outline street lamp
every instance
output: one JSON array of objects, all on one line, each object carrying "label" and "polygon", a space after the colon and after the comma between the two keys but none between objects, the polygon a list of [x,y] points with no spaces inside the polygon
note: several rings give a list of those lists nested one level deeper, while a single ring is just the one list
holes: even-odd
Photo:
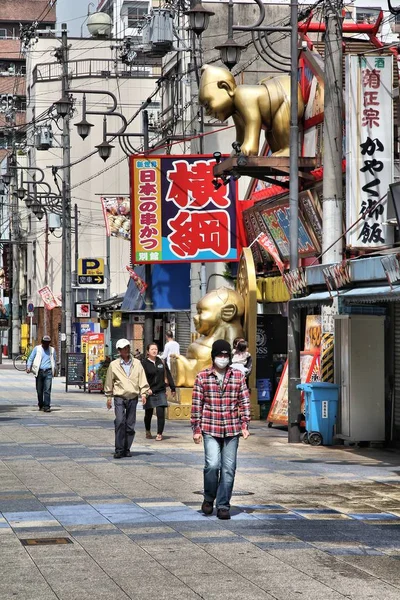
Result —
[{"label": "street lamp", "polygon": [[104,115],[103,122],[103,140],[99,145],[95,146],[97,148],[99,155],[103,160],[104,162],[110,157],[112,150],[115,147],[107,141],[107,121],[105,116]]},{"label": "street lamp", "polygon": [[221,60],[228,68],[230,71],[236,64],[240,63],[241,51],[247,47],[245,45],[239,44],[233,39],[233,0],[229,0],[228,11],[228,38],[225,43],[215,47],[216,49],[220,51],[220,56]]},{"label": "street lamp", "polygon": [[90,131],[93,126],[94,125],[87,121],[86,116],[86,94],[83,95],[82,108],[82,120],[74,125],[78,128],[77,129],[78,133],[83,140],[89,135]]},{"label": "street lamp", "polygon": [[210,17],[214,15],[214,12],[206,8],[202,5],[201,0],[195,4],[195,6],[189,10],[184,12],[185,15],[189,17],[189,29],[199,36],[206,30],[209,24]]},{"label": "street lamp", "polygon": [[9,186],[11,182],[12,175],[10,172],[6,172],[1,175],[3,183],[7,186]]},{"label": "street lamp", "polygon": [[62,96],[61,99],[54,103],[58,116],[65,118],[69,113],[72,106],[72,102],[68,96]]}]

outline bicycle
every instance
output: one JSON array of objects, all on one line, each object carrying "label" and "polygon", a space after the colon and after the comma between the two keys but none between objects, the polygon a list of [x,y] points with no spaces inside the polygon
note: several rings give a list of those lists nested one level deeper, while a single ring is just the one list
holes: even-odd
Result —
[{"label": "bicycle", "polygon": [[22,372],[22,371],[26,371],[26,369],[27,361],[33,349],[29,344],[26,348],[24,353],[15,357],[13,360],[13,364],[15,369]]}]

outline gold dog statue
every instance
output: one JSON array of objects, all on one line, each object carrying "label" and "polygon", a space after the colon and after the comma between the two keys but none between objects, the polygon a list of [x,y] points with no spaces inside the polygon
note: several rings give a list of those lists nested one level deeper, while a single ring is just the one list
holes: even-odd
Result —
[{"label": "gold dog statue", "polygon": [[222,287],[206,294],[197,304],[197,314],[193,319],[196,331],[200,336],[189,345],[186,356],[179,355],[171,357],[171,369],[176,387],[192,388],[195,377],[199,371],[211,365],[211,347],[215,340],[222,339],[228,341],[231,345],[236,337],[244,337],[244,332],[242,326],[242,321],[244,313],[244,301],[241,295],[233,289]]},{"label": "gold dog statue", "polygon": [[[242,155],[258,156],[261,129],[265,129],[267,142],[274,156],[289,156],[290,122],[290,76],[281,75],[276,77],[264,79],[257,85],[237,85],[232,74],[226,69],[209,65],[204,65],[201,70],[201,77],[199,93],[199,102],[205,109],[207,115],[222,121],[232,117],[236,127],[236,141],[233,147],[239,148]],[[302,118],[305,108],[300,86],[298,86],[298,118]]]}]

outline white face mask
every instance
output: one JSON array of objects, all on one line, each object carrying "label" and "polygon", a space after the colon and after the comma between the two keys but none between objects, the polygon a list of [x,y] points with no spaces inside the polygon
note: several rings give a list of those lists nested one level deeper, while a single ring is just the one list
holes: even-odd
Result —
[{"label": "white face mask", "polygon": [[215,365],[220,369],[223,369],[227,367],[230,361],[230,359],[228,358],[224,358],[216,357],[214,360]]}]

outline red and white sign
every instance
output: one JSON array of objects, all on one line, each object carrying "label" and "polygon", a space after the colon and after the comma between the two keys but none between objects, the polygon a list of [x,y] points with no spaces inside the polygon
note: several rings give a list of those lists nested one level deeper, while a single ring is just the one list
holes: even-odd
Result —
[{"label": "red and white sign", "polygon": [[91,314],[91,303],[82,303],[79,302],[75,303],[75,314],[76,318],[90,318]]},{"label": "red and white sign", "polygon": [[387,194],[389,184],[393,182],[393,103],[392,94],[393,56],[371,56],[348,55],[346,59],[346,191],[347,245],[356,248],[369,248],[385,246],[393,244],[393,228],[387,225]]},{"label": "red and white sign", "polygon": [[140,277],[137,274],[134,270],[134,269],[129,266],[126,266],[126,268],[129,273],[131,278],[135,283],[140,292],[140,293],[144,293],[147,287],[148,287],[146,282]]},{"label": "red and white sign", "polygon": [[60,304],[50,288],[47,285],[39,290],[38,289],[38,293],[41,297],[47,310],[51,310],[55,308],[60,306]]},{"label": "red and white sign", "polygon": [[279,269],[282,275],[284,272],[284,264],[280,257],[279,253],[275,245],[271,239],[270,239],[266,233],[261,233],[257,239],[258,243],[267,251],[274,260]]}]

